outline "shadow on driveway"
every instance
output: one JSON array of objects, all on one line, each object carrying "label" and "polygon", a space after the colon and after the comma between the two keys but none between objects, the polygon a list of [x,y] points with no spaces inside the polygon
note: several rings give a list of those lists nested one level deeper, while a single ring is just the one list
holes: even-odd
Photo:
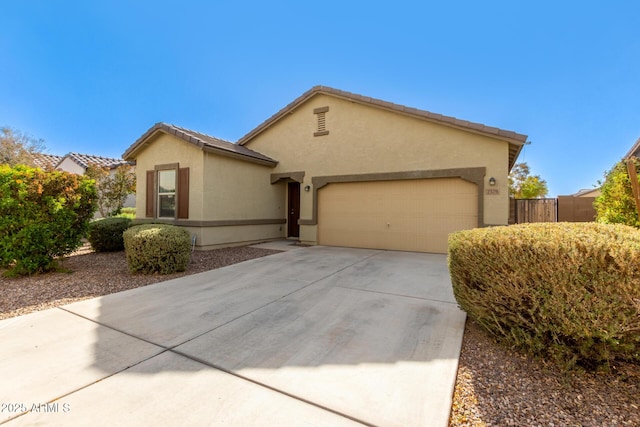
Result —
[{"label": "shadow on driveway", "polygon": [[[0,389],[3,398],[65,403],[74,409],[65,412],[30,414],[15,419],[12,423],[59,420],[78,424],[89,416],[106,416],[110,424],[135,425],[135,416],[169,425],[191,419],[194,425],[225,424],[246,425],[248,418],[258,425],[300,425],[302,421],[315,425],[447,425],[465,319],[453,297],[445,256],[441,255],[317,246],[295,250],[157,284],[49,310],[50,338],[42,328],[47,316],[32,319],[39,329],[32,339],[44,346],[53,359],[49,367],[38,366],[19,395]],[[36,365],[43,356],[40,350],[23,348]],[[24,340],[12,344],[16,350],[25,345]],[[66,335],[57,328],[68,328]]]}]

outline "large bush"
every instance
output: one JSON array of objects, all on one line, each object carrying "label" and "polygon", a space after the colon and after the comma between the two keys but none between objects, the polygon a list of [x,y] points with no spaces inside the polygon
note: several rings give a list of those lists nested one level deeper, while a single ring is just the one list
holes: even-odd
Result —
[{"label": "large bush", "polygon": [[455,297],[460,306],[473,319],[496,336],[510,344],[535,355],[547,357],[567,368],[579,365],[591,368],[609,365],[616,358],[640,362],[640,232],[632,227],[591,223],[540,223],[478,229],[454,233],[449,236],[449,266]]},{"label": "large bush", "polygon": [[123,233],[126,258],[131,272],[168,274],[185,270],[190,259],[191,245],[190,235],[184,228],[163,224],[144,224],[131,227]]},{"label": "large bush", "polygon": [[[596,210],[596,222],[615,224],[624,224],[636,227],[640,227],[640,221],[639,219],[626,164],[624,161],[620,161],[609,171],[606,174],[605,180],[601,187],[601,195],[597,197],[594,203],[594,207]],[[634,163],[638,176],[640,176],[640,161],[637,157],[630,160]]]},{"label": "large bush", "polygon": [[131,219],[122,217],[110,217],[96,220],[90,223],[87,238],[93,248],[96,252],[112,252],[124,250],[123,232],[131,226]]},{"label": "large bush", "polygon": [[20,165],[13,168],[6,166],[0,166],[0,267],[7,268],[10,275],[22,275],[48,271],[56,268],[56,261],[59,257],[68,254],[80,246],[88,224],[95,210],[96,191],[93,180],[65,172],[55,171],[45,171]]}]

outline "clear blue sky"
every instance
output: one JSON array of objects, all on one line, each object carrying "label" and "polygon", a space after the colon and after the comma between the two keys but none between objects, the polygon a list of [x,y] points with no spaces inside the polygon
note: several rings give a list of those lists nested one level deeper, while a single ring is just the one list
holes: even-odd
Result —
[{"label": "clear blue sky", "polygon": [[0,123],[44,139],[48,153],[62,155],[72,151],[117,158],[154,123],[164,121],[235,141],[315,84],[320,84],[530,135],[530,142],[519,157],[548,183],[551,197],[592,187],[614,163],[624,155],[640,135],[640,4],[636,1],[387,1],[178,1],[0,0]]}]

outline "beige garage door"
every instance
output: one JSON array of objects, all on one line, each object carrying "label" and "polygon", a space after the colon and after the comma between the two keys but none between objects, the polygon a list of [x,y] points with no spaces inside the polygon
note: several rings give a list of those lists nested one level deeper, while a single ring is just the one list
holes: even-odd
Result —
[{"label": "beige garage door", "polygon": [[450,232],[477,227],[478,216],[477,185],[458,178],[445,178],[443,179],[431,179],[338,183],[332,183],[320,189],[318,193],[318,243],[322,245],[385,249],[439,253],[447,253],[447,237]]}]

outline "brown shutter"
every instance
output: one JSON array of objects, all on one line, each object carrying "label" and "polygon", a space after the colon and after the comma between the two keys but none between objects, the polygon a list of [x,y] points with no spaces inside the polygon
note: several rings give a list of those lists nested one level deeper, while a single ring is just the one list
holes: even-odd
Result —
[{"label": "brown shutter", "polygon": [[155,217],[155,204],[154,202],[155,198],[155,185],[154,181],[155,177],[155,170],[151,170],[146,172],[146,212],[145,217]]},{"label": "brown shutter", "polygon": [[178,185],[178,208],[177,219],[187,219],[189,216],[189,168],[179,168]]}]

